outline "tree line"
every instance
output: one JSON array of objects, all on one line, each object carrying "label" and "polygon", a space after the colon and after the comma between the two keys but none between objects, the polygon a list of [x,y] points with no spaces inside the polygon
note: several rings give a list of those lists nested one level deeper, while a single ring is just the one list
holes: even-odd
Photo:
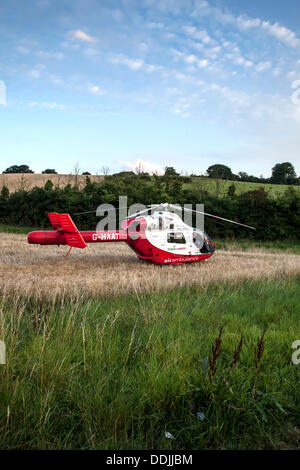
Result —
[{"label": "tree line", "polygon": [[[251,175],[249,175],[245,172],[241,171],[237,174],[233,173],[230,167],[222,164],[215,164],[208,167],[205,175],[192,174],[188,176],[195,177],[204,176],[209,178],[227,180],[246,182],[254,182],[266,184],[300,185],[300,177],[297,176],[294,166],[289,162],[284,162],[282,163],[277,163],[272,169],[272,174],[270,178],[265,178],[262,176],[258,177]],[[3,172],[3,174],[20,173],[26,173],[24,174],[34,173],[28,165],[12,165]],[[165,176],[167,173],[180,176],[173,167],[166,167],[165,172]],[[41,174],[57,174],[56,169],[44,169]],[[137,169],[136,174],[148,174],[140,170],[142,169]],[[82,175],[90,175],[90,172],[83,172]],[[107,171],[105,171],[104,173],[106,177]],[[130,174],[134,172],[126,172]]]},{"label": "tree line", "polygon": [[[118,208],[120,194],[128,197],[128,207],[133,204],[140,203],[145,205],[166,202],[177,204],[204,204],[206,212],[214,214],[256,227],[258,231],[254,232],[223,222],[218,222],[207,217],[205,221],[205,228],[212,237],[221,238],[225,237],[252,238],[259,240],[278,240],[287,239],[300,240],[300,194],[292,187],[287,187],[284,193],[273,199],[264,188],[246,192],[240,195],[235,195],[234,184],[230,185],[226,197],[220,197],[208,193],[196,184],[184,185],[185,178],[179,175],[169,167],[164,176],[150,175],[143,173],[137,174],[130,172],[123,172],[113,175],[107,175],[102,183],[94,183],[87,175],[84,188],[80,189],[76,186],[67,185],[65,188],[55,187],[49,179],[43,187],[36,187],[28,191],[20,190],[10,194],[8,189],[4,186],[0,194],[0,223],[15,225],[37,227],[49,227],[48,212],[61,212],[73,214],[95,210],[100,204],[108,203]],[[74,220],[79,229],[94,229],[99,220],[94,213],[74,216]]]},{"label": "tree line", "polygon": [[245,172],[239,172],[237,175],[232,173],[231,168],[225,165],[218,164],[210,166],[207,170],[207,176],[211,178],[237,181],[248,182],[255,182],[267,184],[275,184],[296,185],[300,185],[300,179],[297,175],[294,166],[289,162],[282,163],[277,163],[272,169],[272,174],[270,178],[258,177],[251,175],[249,175]]}]

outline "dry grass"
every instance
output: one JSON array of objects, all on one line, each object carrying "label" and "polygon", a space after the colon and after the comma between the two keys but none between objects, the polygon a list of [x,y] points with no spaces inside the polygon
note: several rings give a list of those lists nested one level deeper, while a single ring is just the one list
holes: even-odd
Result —
[{"label": "dry grass", "polygon": [[[9,189],[10,192],[14,192],[20,190],[24,190],[28,191],[34,187],[43,187],[49,179],[55,186],[62,188],[69,184],[73,186],[76,185],[81,189],[85,186],[86,178],[84,175],[68,174],[70,175],[62,174],[0,174],[0,191],[4,185]],[[103,181],[104,176],[100,175],[91,175],[90,178],[92,182],[99,182]]]},{"label": "dry grass", "polygon": [[192,284],[204,286],[216,281],[225,281],[249,279],[288,277],[300,273],[300,255],[286,254],[278,252],[272,253],[259,249],[244,251],[227,251],[217,250],[212,258],[204,262],[162,267],[156,266],[139,261],[129,247],[124,243],[113,244],[105,243],[94,245],[90,245],[84,250],[73,249],[67,258],[62,257],[67,251],[67,247],[59,247],[29,245],[25,235],[15,235],[0,233],[0,293],[11,295],[15,293],[41,296],[54,297],[61,295],[81,296],[114,295],[129,292],[149,292]]}]

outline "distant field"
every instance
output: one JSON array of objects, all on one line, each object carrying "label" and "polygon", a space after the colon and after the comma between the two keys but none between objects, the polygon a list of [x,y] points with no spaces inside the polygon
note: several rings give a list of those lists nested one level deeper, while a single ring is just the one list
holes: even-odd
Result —
[{"label": "distant field", "polygon": [[[62,188],[69,184],[73,186],[76,184],[79,188],[83,188],[85,184],[86,178],[84,175],[50,174],[0,174],[0,190],[4,185],[8,188],[10,192],[14,192],[18,190],[29,190],[36,186],[43,187],[48,180],[52,181],[55,186]],[[218,180],[207,178],[202,178],[192,177],[192,183],[185,183],[183,186],[184,189],[193,189],[197,192],[206,191],[211,194],[221,197],[227,195],[228,189],[233,182],[225,180]],[[234,182],[236,189],[236,194],[238,195],[247,191],[258,189],[262,187],[274,198],[283,193],[291,186],[255,183],[239,182]],[[102,175],[90,175],[91,182],[103,182],[104,176]],[[296,190],[300,192],[300,186],[293,186]]]},{"label": "distant field", "polygon": [[[284,193],[290,186],[284,185],[265,184],[259,183],[252,183],[235,181],[210,179],[211,178],[198,178],[194,177],[192,180],[192,183],[188,183],[184,184],[184,189],[193,188],[197,191],[206,191],[211,194],[220,197],[227,195],[229,187],[234,183],[236,189],[235,193],[238,195],[251,190],[256,190],[263,187],[272,197],[276,197]],[[300,193],[300,186],[292,186],[297,191]]]},{"label": "distant field", "polygon": [[[53,174],[0,174],[0,191],[3,186],[6,186],[10,192],[14,192],[20,190],[29,190],[36,186],[39,187],[43,187],[48,180],[52,181],[54,185],[62,188],[69,184],[74,185],[78,185],[80,189],[85,186],[86,176],[82,175]],[[91,175],[90,178],[92,182],[99,182],[103,181],[104,176],[100,175]]]}]

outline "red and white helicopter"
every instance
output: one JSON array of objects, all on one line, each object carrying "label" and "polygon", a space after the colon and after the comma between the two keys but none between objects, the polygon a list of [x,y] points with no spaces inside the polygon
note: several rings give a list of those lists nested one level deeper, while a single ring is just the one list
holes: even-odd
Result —
[{"label": "red and white helicopter", "polygon": [[[129,216],[121,223],[121,230],[93,231],[79,231],[75,225],[69,214],[48,213],[48,217],[54,230],[50,231],[36,231],[28,234],[28,240],[29,244],[52,245],[68,245],[71,251],[71,247],[85,248],[87,243],[112,242],[127,242],[139,259],[160,265],[201,261],[211,257],[215,250],[215,246],[208,235],[203,231],[192,227],[183,222],[179,215],[171,211],[182,210],[182,208],[168,203],[148,207],[150,208]],[[256,228],[204,212],[183,208],[183,210],[208,216],[254,230]],[[151,210],[153,215],[146,215]]]}]

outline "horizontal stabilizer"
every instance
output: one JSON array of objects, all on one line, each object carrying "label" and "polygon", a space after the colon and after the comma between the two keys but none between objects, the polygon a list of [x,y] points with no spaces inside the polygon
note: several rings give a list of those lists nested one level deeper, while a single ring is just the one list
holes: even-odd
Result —
[{"label": "horizontal stabilizer", "polygon": [[69,214],[50,213],[48,216],[53,227],[57,230],[62,231],[63,234],[67,243],[70,247],[83,248],[87,246],[81,234],[75,225],[71,218]]}]

